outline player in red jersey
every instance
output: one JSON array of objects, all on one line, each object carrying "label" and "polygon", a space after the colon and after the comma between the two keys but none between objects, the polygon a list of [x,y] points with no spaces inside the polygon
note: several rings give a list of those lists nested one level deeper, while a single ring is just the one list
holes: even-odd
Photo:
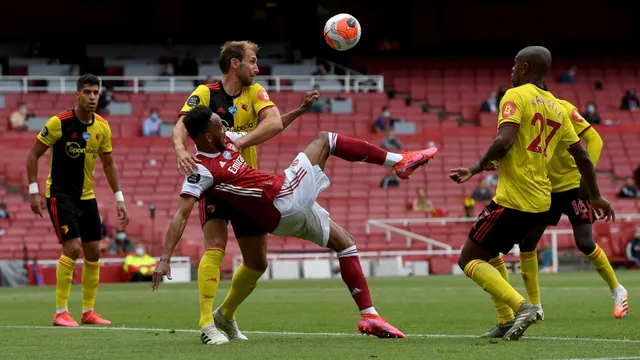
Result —
[{"label": "player in red jersey", "polygon": [[[165,248],[153,279],[153,290],[157,289],[164,274],[170,276],[170,257],[181,236],[193,206],[203,196],[213,196],[229,202],[240,212],[256,221],[263,230],[275,235],[298,237],[332,249],[340,256],[348,257],[355,248],[352,236],[341,227],[330,220],[328,212],[316,203],[316,197],[331,183],[322,170],[330,154],[352,162],[358,161],[393,167],[400,178],[407,179],[419,167],[425,164],[436,155],[437,148],[400,154],[388,152],[366,142],[333,133],[320,132],[308,147],[294,159],[291,165],[280,175],[265,174],[248,166],[233,142],[245,134],[226,132],[217,114],[204,107],[198,107],[187,114],[183,120],[190,136],[197,146],[200,163],[195,173],[188,176],[183,185],[179,208],[175,215],[165,240]],[[381,337],[406,337],[398,330],[389,324],[376,313],[363,315],[359,325],[359,331]],[[212,324],[202,329],[201,337],[204,343],[226,343],[226,338]],[[343,277],[361,275],[361,268],[359,274],[343,274]],[[367,287],[365,279],[362,287]]]}]

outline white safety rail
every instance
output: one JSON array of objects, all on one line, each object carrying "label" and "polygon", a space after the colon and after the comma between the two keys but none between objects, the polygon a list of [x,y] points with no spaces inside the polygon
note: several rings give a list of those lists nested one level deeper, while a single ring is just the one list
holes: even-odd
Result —
[{"label": "white safety rail", "polygon": [[[259,83],[268,90],[277,92],[286,91],[309,91],[316,84],[320,85],[323,90],[330,92],[360,92],[367,91],[384,92],[384,80],[382,75],[327,75],[321,76],[301,75],[258,76],[253,80]],[[117,92],[148,93],[188,93],[194,90],[194,81],[201,82],[210,77],[204,76],[101,76],[100,81],[117,82],[124,82],[125,86],[114,86],[113,90]],[[72,93],[76,91],[76,83],[79,76],[0,76],[0,81],[3,92],[9,93],[14,92],[27,93],[35,91],[45,91],[59,93]],[[48,82],[47,86],[36,86],[31,83],[39,80],[43,80]]]}]

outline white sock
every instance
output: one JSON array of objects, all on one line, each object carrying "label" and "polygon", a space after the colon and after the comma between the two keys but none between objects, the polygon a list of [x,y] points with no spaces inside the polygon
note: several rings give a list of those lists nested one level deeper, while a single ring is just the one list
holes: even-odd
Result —
[{"label": "white sock", "polygon": [[371,307],[361,310],[361,314],[369,314],[378,315],[378,314],[374,307]]},{"label": "white sock", "polygon": [[337,253],[338,258],[343,257],[358,256],[356,245],[353,245]]},{"label": "white sock", "polygon": [[328,137],[330,149],[330,153],[328,154],[332,155],[336,146],[336,142],[338,135],[337,133],[328,132]]},{"label": "white sock", "polygon": [[93,310],[94,309],[88,308],[83,308],[82,311],[83,314]]},{"label": "white sock", "polygon": [[60,314],[68,311],[68,308],[66,307],[56,307],[56,314]]},{"label": "white sock", "polygon": [[386,158],[383,165],[389,167],[393,166],[399,162],[403,159],[403,155],[397,153],[387,152]]}]

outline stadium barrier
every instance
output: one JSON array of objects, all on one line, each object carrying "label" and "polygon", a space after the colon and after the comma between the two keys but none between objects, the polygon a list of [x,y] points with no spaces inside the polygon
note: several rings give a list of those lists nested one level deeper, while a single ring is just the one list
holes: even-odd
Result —
[{"label": "stadium barrier", "polygon": [[[270,75],[266,76],[256,76],[255,81],[261,84],[265,89],[276,92],[287,91],[296,91],[307,92],[317,84],[321,86],[321,90],[329,92],[384,92],[384,78],[380,75],[326,75],[322,76],[300,75]],[[148,93],[189,93],[193,91],[195,82],[201,83],[211,77],[205,76],[101,76],[101,82],[119,83],[123,85],[113,86],[112,90],[117,92]],[[37,91],[46,91],[50,93],[72,93],[76,91],[77,76],[0,76],[2,83],[2,91],[7,93],[16,92],[27,93]],[[46,81],[48,85],[37,85],[39,81]],[[213,77],[214,80],[220,80]]]}]

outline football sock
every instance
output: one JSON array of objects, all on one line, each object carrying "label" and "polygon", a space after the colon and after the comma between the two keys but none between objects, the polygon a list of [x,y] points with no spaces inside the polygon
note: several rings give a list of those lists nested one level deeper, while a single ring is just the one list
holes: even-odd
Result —
[{"label": "football sock", "polygon": [[[514,314],[512,309],[507,304],[492,296],[492,300],[496,309],[498,317],[498,323],[503,324],[514,319]],[[505,281],[509,282],[509,274],[502,256],[499,255],[489,261],[489,264],[493,266],[500,274]]]},{"label": "football sock", "polygon": [[213,314],[213,307],[219,284],[220,278],[220,266],[225,254],[224,250],[219,248],[209,248],[205,250],[198,267],[198,286],[200,313],[200,318],[199,325],[201,330],[206,326],[214,323]]},{"label": "football sock", "polygon": [[597,244],[595,249],[592,253],[587,256],[590,261],[600,275],[607,283],[611,290],[613,290],[619,286],[619,282],[604,250],[602,250]]},{"label": "football sock", "polygon": [[472,260],[464,267],[464,273],[493,297],[509,305],[513,311],[517,311],[522,304],[526,302],[525,298],[520,295],[501,275],[499,271],[485,261],[481,260]]},{"label": "football sock", "polygon": [[62,313],[68,310],[68,299],[70,294],[73,275],[74,270],[76,265],[76,261],[64,255],[61,255],[58,262],[56,272],[56,313]]},{"label": "football sock", "polygon": [[538,265],[537,250],[529,252],[520,252],[520,262],[521,274],[529,300],[533,305],[541,306],[541,300],[538,275],[539,277]]},{"label": "football sock", "polygon": [[82,303],[83,313],[92,310],[94,306],[97,293],[98,289],[100,270],[100,261],[91,262],[85,259],[84,261],[82,277]]},{"label": "football sock", "polygon": [[378,314],[373,306],[373,305],[368,285],[361,266],[357,250],[355,245],[350,247],[337,253],[340,267],[341,276],[355,302],[362,314]]},{"label": "football sock", "polygon": [[231,287],[226,297],[221,306],[221,312],[224,319],[231,320],[235,319],[235,313],[239,305],[250,295],[257,285],[257,282],[262,275],[267,270],[257,270],[249,268],[243,262],[235,272],[231,283]]},{"label": "football sock", "polygon": [[328,132],[330,148],[330,155],[338,157],[351,162],[363,162],[391,167],[403,159],[403,155],[396,153],[392,153],[380,148],[365,141],[330,132]]}]

